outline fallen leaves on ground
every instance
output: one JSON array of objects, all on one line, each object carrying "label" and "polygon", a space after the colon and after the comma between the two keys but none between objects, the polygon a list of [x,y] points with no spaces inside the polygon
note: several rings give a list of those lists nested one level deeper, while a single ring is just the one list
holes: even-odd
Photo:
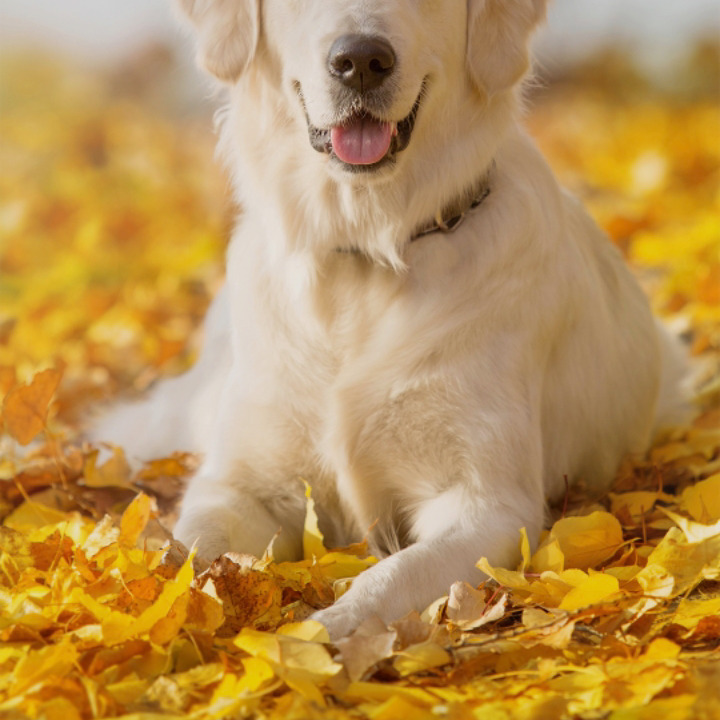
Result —
[{"label": "fallen leaves on ground", "polygon": [[[159,459],[134,472],[119,448],[101,450],[78,443],[77,416],[99,400],[131,385],[140,390],[162,371],[184,368],[192,357],[186,341],[217,281],[226,217],[223,180],[212,163],[212,139],[196,117],[172,121],[130,88],[109,97],[106,76],[72,73],[59,64],[35,61],[4,73],[0,189],[0,395],[5,436],[0,443],[0,717],[75,720],[95,718],[269,718],[512,720],[657,720],[715,720],[720,704],[720,558],[719,261],[717,108],[703,101],[676,105],[648,97],[630,108],[592,90],[551,91],[530,119],[533,129],[553,162],[640,270],[660,311],[682,321],[700,367],[698,415],[693,424],[670,432],[646,457],[627,460],[609,493],[599,498],[573,487],[533,553],[524,532],[517,537],[524,558],[518,568],[497,568],[477,558],[490,580],[477,588],[458,582],[430,607],[388,626],[372,620],[333,646],[322,626],[307,619],[314,609],[328,605],[356,575],[375,562],[364,545],[326,550],[308,490],[304,561],[292,563],[229,553],[197,575],[190,556],[169,535],[176,500],[197,459],[185,454]],[[27,91],[41,81],[47,92],[42,98]]]}]

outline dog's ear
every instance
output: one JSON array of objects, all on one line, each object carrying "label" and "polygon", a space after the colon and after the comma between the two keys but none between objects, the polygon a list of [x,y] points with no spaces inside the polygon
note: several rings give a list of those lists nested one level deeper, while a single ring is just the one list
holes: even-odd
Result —
[{"label": "dog's ear", "polygon": [[469,0],[468,13],[468,67],[472,80],[482,93],[489,96],[510,88],[523,78],[530,66],[529,44],[532,31],[545,16],[547,0]]},{"label": "dog's ear", "polygon": [[193,24],[197,32],[199,45],[198,60],[199,64],[219,79],[230,82],[237,80],[252,60],[257,46],[259,30],[259,0],[178,0],[180,8]]}]

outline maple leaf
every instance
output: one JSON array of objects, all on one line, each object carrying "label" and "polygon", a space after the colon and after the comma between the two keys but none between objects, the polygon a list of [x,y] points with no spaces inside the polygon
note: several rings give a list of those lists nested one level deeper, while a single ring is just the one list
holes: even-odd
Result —
[{"label": "maple leaf", "polygon": [[51,368],[36,374],[30,383],[14,388],[8,392],[4,399],[2,417],[8,432],[22,445],[27,445],[41,432],[45,430],[50,403],[59,385],[62,375],[61,371]]}]

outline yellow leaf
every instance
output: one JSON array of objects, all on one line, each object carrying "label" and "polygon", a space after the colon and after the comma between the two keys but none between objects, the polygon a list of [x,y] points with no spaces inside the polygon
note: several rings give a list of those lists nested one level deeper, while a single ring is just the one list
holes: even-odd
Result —
[{"label": "yellow leaf", "polygon": [[646,567],[638,573],[637,579],[647,594],[659,597],[675,596],[685,592],[704,579],[715,579],[720,576],[720,533],[699,542],[688,542],[686,535],[680,528],[671,528],[648,558]]},{"label": "yellow leaf", "polygon": [[173,640],[181,631],[186,622],[188,614],[188,609],[190,602],[190,593],[188,592],[177,597],[166,614],[158,619],[149,631],[150,640],[155,644],[161,646],[171,643]]},{"label": "yellow leaf", "polygon": [[626,508],[630,515],[635,519],[652,510],[656,502],[660,501],[665,502],[671,502],[675,500],[674,496],[665,493],[654,491],[638,491],[619,494],[611,493],[609,495],[611,502],[611,510],[614,515]]},{"label": "yellow leaf", "polygon": [[281,627],[277,630],[277,634],[309,642],[326,643],[330,643],[330,638],[327,630],[323,624],[317,621],[309,620],[304,622],[294,623],[289,623]]},{"label": "yellow leaf", "polygon": [[101,521],[96,524],[92,531],[82,544],[82,548],[89,558],[93,557],[102,550],[116,544],[119,536],[119,529],[114,525],[111,517],[107,514]]},{"label": "yellow leaf", "polygon": [[518,591],[525,591],[529,589],[529,583],[523,573],[504,569],[505,568],[495,568],[490,565],[487,558],[483,557],[476,563],[476,567],[493,579],[500,585]]},{"label": "yellow leaf", "polygon": [[540,552],[555,540],[564,558],[564,569],[573,568],[586,569],[596,567],[614,555],[623,543],[622,529],[618,520],[607,512],[597,511],[587,516],[563,518],[555,523],[547,537],[533,559],[533,566],[539,561],[548,562],[548,558]]},{"label": "yellow leaf", "polygon": [[241,693],[253,693],[258,691],[270,681],[274,679],[275,674],[271,666],[266,662],[258,658],[243,658],[242,663],[244,670],[244,674],[236,688]]},{"label": "yellow leaf", "polygon": [[117,542],[122,546],[130,548],[134,548],[137,544],[138,539],[145,528],[153,512],[153,502],[150,497],[142,493],[134,498],[123,514],[120,523],[120,534]]},{"label": "yellow leaf", "polygon": [[280,642],[276,636],[270,633],[262,632],[246,628],[245,627],[233,641],[235,645],[246,652],[250,655],[269,662],[274,665],[280,664]]},{"label": "yellow leaf", "polygon": [[437,704],[437,695],[420,688],[398,686],[400,685],[366,682],[352,682],[341,695],[345,699],[361,702],[384,702],[394,697],[401,697],[421,707],[431,708]]},{"label": "yellow leaf", "polygon": [[242,698],[250,694],[258,692],[262,687],[275,678],[275,674],[270,664],[258,658],[243,658],[242,663],[245,673],[241,676],[230,674],[225,675],[213,694],[211,705],[214,705],[223,700]]},{"label": "yellow leaf", "polygon": [[585,581],[587,574],[579,570],[574,569],[560,573],[552,571],[545,571],[541,573],[540,578],[533,581],[530,585],[529,590],[530,596],[527,600],[548,607],[558,607],[570,590]]},{"label": "yellow leaf", "polygon": [[293,642],[281,645],[281,667],[277,669],[278,674],[286,682],[288,686],[297,691],[305,698],[323,707],[326,705],[320,686],[336,675],[342,670],[342,665],[334,662],[329,653],[323,646],[317,644]]},{"label": "yellow leaf", "polygon": [[19,660],[24,656],[24,651],[21,647],[9,646],[2,646],[0,649],[0,666],[11,661],[14,662]]},{"label": "yellow leaf", "polygon": [[100,451],[93,451],[86,458],[84,470],[84,481],[86,486],[94,488],[111,487],[132,488],[130,480],[131,471],[122,448],[115,447],[111,458],[98,467],[96,462]]},{"label": "yellow leaf", "polygon": [[528,571],[531,560],[531,548],[526,528],[522,527],[520,532],[521,534],[521,542],[520,546],[521,554],[521,564],[517,571],[524,573]]},{"label": "yellow leaf", "polygon": [[686,630],[694,630],[700,623],[704,619],[710,617],[720,617],[720,597],[709,599],[686,598],[682,600],[672,616],[672,623],[683,626]]},{"label": "yellow leaf", "polygon": [[3,405],[3,418],[8,431],[21,445],[28,445],[46,426],[49,406],[62,377],[62,373],[58,370],[51,368],[36,374],[30,383],[10,390],[5,397]]},{"label": "yellow leaf", "polygon": [[43,702],[42,709],[42,720],[83,720],[79,711],[70,700],[61,697],[51,699]]},{"label": "yellow leaf", "polygon": [[[114,611],[105,604],[98,601],[87,593],[80,587],[75,587],[68,597],[68,602],[78,604],[82,606],[98,620],[104,620],[109,617]],[[128,616],[118,613],[122,618],[126,618],[128,625],[132,622],[132,618]]]},{"label": "yellow leaf", "polygon": [[620,588],[618,579],[610,575],[599,573],[591,573],[582,583],[572,589],[565,597],[559,605],[560,609],[571,611],[599,603],[609,598],[618,593]]},{"label": "yellow leaf", "polygon": [[171,678],[182,688],[187,689],[193,689],[203,688],[221,681],[225,673],[226,667],[221,663],[208,663],[206,664],[198,665],[184,672],[174,673]]},{"label": "yellow leaf", "polygon": [[168,617],[175,601],[189,591],[194,575],[192,563],[192,557],[190,557],[179,570],[174,580],[165,582],[161,592],[156,601],[136,618],[131,618],[116,612],[114,612],[102,620],[103,636],[107,645],[116,645],[129,639],[142,636],[150,632],[157,623]]},{"label": "yellow leaf", "polygon": [[635,578],[642,568],[637,565],[622,565],[624,566],[619,566],[607,568],[603,571],[606,574],[616,577],[621,583],[625,583]]},{"label": "yellow leaf", "polygon": [[234,644],[252,656],[270,663],[276,674],[308,700],[324,707],[325,701],[319,686],[340,672],[343,666],[334,662],[326,648],[319,643],[309,642],[292,637],[261,632],[245,628],[234,640]]},{"label": "yellow leaf", "polygon": [[421,672],[429,669],[446,665],[452,662],[452,656],[442,647],[436,643],[429,640],[409,647],[397,654],[393,664],[397,671],[403,676]]},{"label": "yellow leaf", "polygon": [[676,580],[671,570],[665,567],[663,562],[659,561],[648,565],[644,568],[636,575],[636,579],[644,591],[647,596],[655,598],[667,598],[673,596]]},{"label": "yellow leaf", "polygon": [[438,715],[431,710],[423,708],[400,696],[393,696],[368,714],[369,720],[434,720]]},{"label": "yellow leaf", "polygon": [[680,508],[686,511],[697,521],[705,524],[709,524],[720,520],[720,473],[718,473],[685,489],[681,497]]},{"label": "yellow leaf", "polygon": [[530,629],[540,628],[551,624],[557,619],[547,611],[536,607],[526,607],[522,613],[522,623],[525,628]]},{"label": "yellow leaf", "polygon": [[377,558],[370,556],[362,558],[342,552],[328,552],[317,560],[317,566],[321,571],[323,576],[331,580],[338,580],[355,577],[365,570],[378,562]]},{"label": "yellow leaf", "polygon": [[709,540],[717,539],[720,540],[720,519],[712,525],[708,525],[691,521],[669,510],[665,509],[662,511],[675,522],[683,531],[689,543],[700,543]]},{"label": "yellow leaf", "polygon": [[694,711],[697,706],[697,696],[689,694],[685,694],[676,696],[654,700],[646,705],[638,707],[618,709],[607,716],[607,720],[698,720],[702,718],[714,720],[712,715],[696,715]]},{"label": "yellow leaf", "polygon": [[272,666],[263,660],[252,657],[241,660],[245,673],[241,676],[230,673],[226,674],[215,690],[208,705],[202,709],[202,718],[218,718],[218,720],[233,716],[246,717],[251,715],[257,703],[261,697],[278,689],[279,682],[273,682],[276,677]]},{"label": "yellow leaf", "polygon": [[530,569],[535,573],[549,571],[558,573],[563,571],[565,564],[565,558],[558,539],[555,537],[548,536],[533,555],[530,564]]},{"label": "yellow leaf", "polygon": [[23,532],[41,529],[49,536],[64,523],[74,518],[73,514],[59,511],[28,499],[17,508],[4,520],[4,525],[9,528]]},{"label": "yellow leaf", "polygon": [[150,686],[151,681],[148,679],[142,679],[132,676],[130,676],[118,682],[112,683],[106,686],[105,689],[113,699],[122,705],[131,705],[140,700]]},{"label": "yellow leaf", "polygon": [[13,673],[14,682],[9,691],[14,694],[19,693],[39,682],[45,681],[52,677],[61,677],[71,670],[78,658],[78,651],[69,638],[64,638],[62,642],[56,645],[50,645],[37,650],[31,650],[18,661]]},{"label": "yellow leaf", "polygon": [[315,503],[311,496],[311,488],[309,484],[305,483],[306,507],[306,515],[303,536],[303,553],[306,560],[320,559],[328,552],[324,545],[324,540],[318,526],[318,519],[315,510]]},{"label": "yellow leaf", "polygon": [[666,638],[657,638],[650,643],[644,654],[644,658],[648,660],[659,660],[676,659],[681,654],[681,647]]}]

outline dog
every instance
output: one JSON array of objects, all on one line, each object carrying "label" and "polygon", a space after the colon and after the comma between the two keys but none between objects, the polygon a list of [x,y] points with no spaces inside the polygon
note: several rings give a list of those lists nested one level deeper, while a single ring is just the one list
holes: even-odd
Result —
[{"label": "dog", "polygon": [[512,566],[518,559],[521,527],[536,540],[544,524],[546,501],[564,493],[566,478],[604,489],[625,455],[644,453],[658,427],[683,403],[678,389],[683,363],[669,336],[659,329],[644,297],[620,255],[577,202],[561,190],[550,169],[520,125],[532,33],[545,16],[546,0],[303,0],[178,0],[196,35],[200,64],[226,88],[228,104],[219,116],[220,152],[230,170],[241,213],[228,251],[226,284],[210,308],[202,357],[186,375],[161,383],[146,402],[120,408],[101,423],[94,435],[124,445],[135,458],[159,457],[174,449],[201,451],[204,458],[183,499],[175,536],[208,561],[230,550],[261,555],[275,535],[274,556],[281,561],[301,557],[306,480],[317,503],[320,527],[330,547],[366,537],[380,562],[354,580],[347,594],[314,616],[338,639],[375,615],[388,623],[441,597],[454,581],[482,582],[476,562],[483,555],[495,566]]}]

